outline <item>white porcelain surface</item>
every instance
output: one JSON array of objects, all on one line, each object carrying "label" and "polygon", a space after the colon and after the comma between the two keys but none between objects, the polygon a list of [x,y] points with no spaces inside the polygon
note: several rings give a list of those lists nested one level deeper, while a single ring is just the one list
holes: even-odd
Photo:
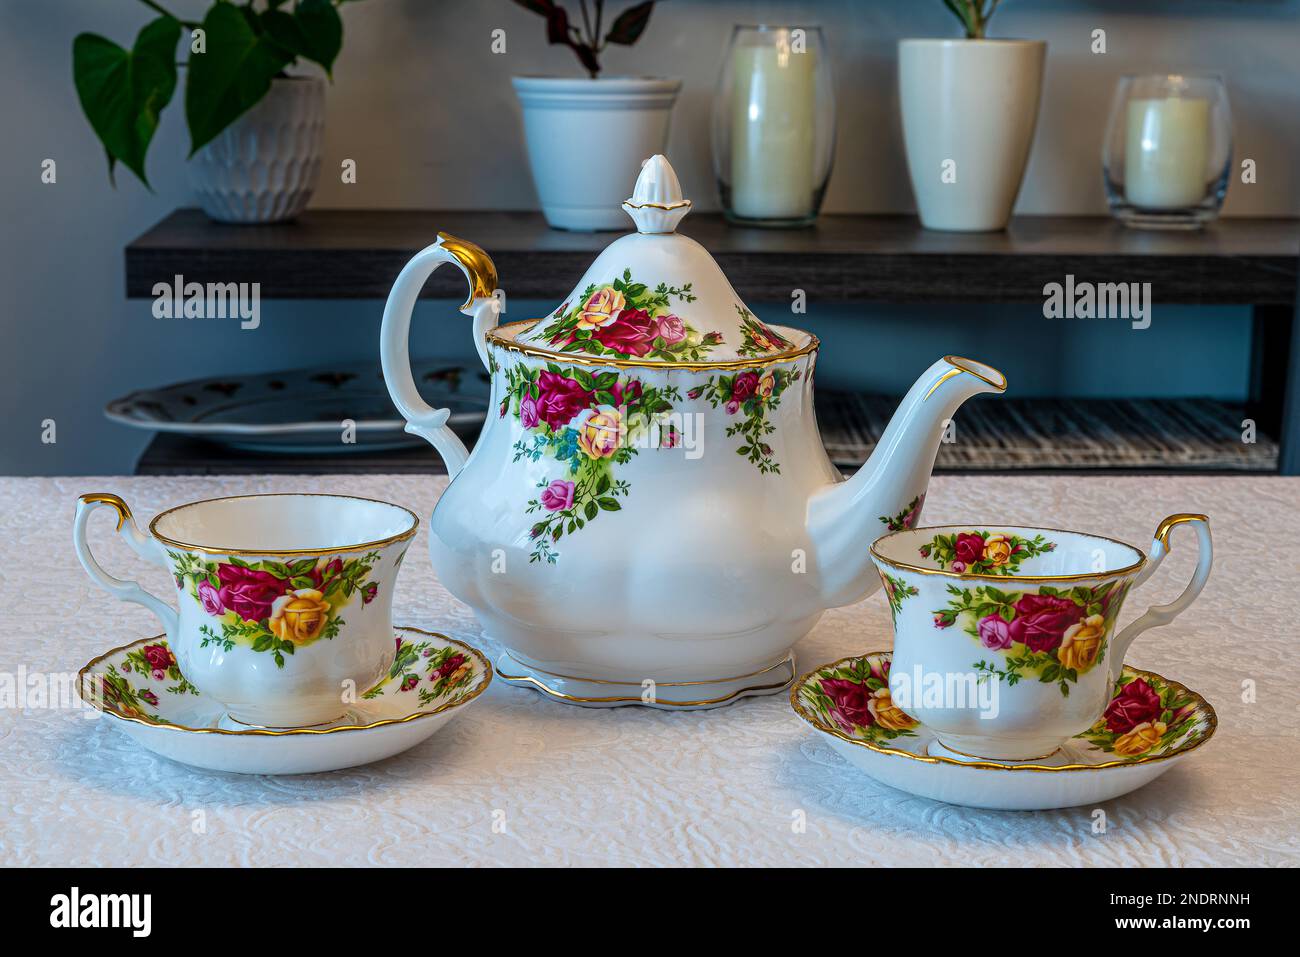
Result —
[{"label": "white porcelain surface", "polygon": [[[1197,566],[1188,585],[1173,603],[1156,606],[1125,628],[1116,629],[1126,598],[1153,575],[1168,553],[1174,517],[1161,524],[1149,556],[1122,542],[1054,529],[986,524],[918,528],[892,533],[875,542],[871,550],[893,610],[895,638],[889,685],[895,702],[957,753],[998,760],[1031,760],[1051,756],[1063,742],[1093,725],[1108,702],[1133,640],[1146,629],[1168,623],[1193,603],[1207,582],[1214,557],[1209,526],[1203,517],[1181,516],[1198,532]],[[964,544],[986,557],[958,572]],[[955,541],[957,558],[946,551]]]},{"label": "white porcelain surface", "polygon": [[266,96],[190,158],[191,184],[201,207],[213,220],[235,223],[266,223],[292,219],[305,209],[316,186],[322,158],[325,108],[325,81],[317,77],[275,78]]},{"label": "white porcelain surface", "polygon": [[[314,729],[267,732],[248,729],[228,719],[224,706],[192,688],[176,695],[165,688],[174,678],[153,679],[132,666],[129,653],[160,646],[163,636],[138,641],[102,656],[83,668],[83,696],[95,702],[103,717],[151,752],[181,763],[212,770],[250,774],[299,774],[329,771],[375,762],[409,749],[437,732],[485,690],[493,677],[490,664],[476,649],[446,636],[410,628],[396,628],[396,642],[420,649],[406,668],[388,676],[364,693],[339,720]],[[126,686],[129,701],[97,691],[105,673],[120,687]]]},{"label": "white porcelain surface", "polygon": [[[711,256],[684,236],[655,230],[624,237],[602,253],[575,297],[546,319],[497,326],[496,273],[484,251],[447,235],[418,254],[400,274],[385,309],[380,346],[386,381],[410,431],[424,436],[440,451],[454,480],[430,521],[430,551],[437,576],[517,658],[546,671],[602,682],[718,682],[778,665],[826,609],[858,601],[880,586],[865,548],[885,528],[915,525],[945,424],[967,398],[1006,389],[1001,373],[980,363],[948,356],[921,373],[883,435],[872,458],[847,482],[830,463],[817,432],[812,387],[816,340],[801,330],[765,324],[741,305]],[[472,296],[461,312],[470,317],[494,390],[487,423],[471,454],[446,426],[446,410],[428,408],[414,389],[406,356],[412,308],[428,275],[444,262],[455,263],[470,279]],[[605,332],[672,322],[676,334],[633,342],[612,358]],[[641,175],[666,182],[667,161],[655,156]],[[545,328],[546,350],[527,340],[536,324]]]},{"label": "white porcelain surface", "polygon": [[[948,40],[908,39],[899,42],[899,94],[908,167],[921,221],[926,228],[959,231],[990,231],[1004,228],[1010,218],[1028,160],[1036,123],[1046,50],[1046,42],[1018,40]],[[955,162],[955,181],[945,181],[945,163]]]},{"label": "white porcelain surface", "polygon": [[[419,522],[408,510],[386,503],[345,496],[309,495],[240,496],[194,503],[163,512],[143,532],[119,498],[101,493],[79,498],[72,538],[78,557],[89,577],[116,597],[148,607],[162,623],[180,669],[189,681],[240,720],[255,726],[292,727],[333,722],[346,710],[346,692],[372,687],[393,663],[391,601],[399,566]],[[86,534],[91,513],[102,506],[116,511],[119,532],[140,557],[168,570],[176,590],[177,610],[137,585],[108,575],[91,553]]]},{"label": "white porcelain surface", "polygon": [[564,78],[519,76],[511,80],[522,107],[525,137],[533,178],[545,218],[552,227],[580,231],[622,229],[627,222],[618,205],[629,196],[639,163],[649,156],[666,151],[672,107],[681,85],[681,80],[644,77]]},{"label": "white porcelain surface", "polygon": [[[1250,574],[1214,574],[1193,610],[1134,644],[1133,665],[1178,679],[1211,700],[1221,719],[1213,740],[1146,787],[1104,804],[1029,814],[1008,814],[938,803],[888,786],[858,772],[792,713],[786,696],[759,697],[697,716],[629,707],[591,713],[564,709],[546,696],[493,684],[463,716],[401,757],[329,774],[294,779],[202,774],[146,751],[106,720],[55,700],[0,710],[0,806],[6,808],[0,862],[12,866],[337,866],[341,858],[366,866],[484,866],[1123,867],[1300,866],[1300,770],[1296,765],[1294,606],[1276,597],[1296,592],[1297,571],[1274,543],[1300,541],[1300,479],[1217,475],[1074,475],[939,474],[932,481],[925,519],[940,524],[990,512],[1025,524],[1065,524],[1120,538],[1192,500],[1215,517],[1217,571],[1251,569]],[[69,547],[70,496],[91,486],[85,477],[0,477],[0,549],[5,561],[0,596],[12,612],[0,637],[0,671],[69,676],[100,652],[159,632],[147,610],[118,603],[81,573]],[[111,481],[143,514],[175,502],[262,491],[327,490],[400,502],[427,516],[449,484],[443,475],[123,476]],[[447,591],[425,558],[423,529],[398,575],[394,619],[459,636],[496,662],[504,650],[487,636],[471,610]],[[890,644],[890,609],[879,596],[826,614],[796,648],[801,669]],[[95,537],[96,555],[116,573],[162,589],[167,579],[115,536]],[[1196,555],[1178,539],[1145,600],[1170,598],[1191,573]],[[1243,701],[1246,678],[1256,678],[1258,694]],[[206,834],[190,830],[202,809]]]}]

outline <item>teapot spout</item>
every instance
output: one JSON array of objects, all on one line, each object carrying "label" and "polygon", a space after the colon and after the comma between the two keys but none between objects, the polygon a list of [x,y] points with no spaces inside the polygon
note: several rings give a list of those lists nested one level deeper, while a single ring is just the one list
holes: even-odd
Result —
[{"label": "teapot spout", "polygon": [[847,481],[834,483],[814,495],[809,504],[808,527],[824,608],[836,607],[861,600],[882,584],[869,559],[869,545],[883,533],[917,525],[937,452],[957,408],[975,394],[1004,392],[1007,384],[1004,374],[986,364],[954,356],[947,356],[933,364],[910,388],[867,462]]}]

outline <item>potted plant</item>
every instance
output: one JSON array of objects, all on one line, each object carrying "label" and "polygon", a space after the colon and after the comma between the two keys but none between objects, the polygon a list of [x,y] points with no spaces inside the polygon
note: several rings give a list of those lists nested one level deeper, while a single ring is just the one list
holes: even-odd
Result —
[{"label": "potted plant", "polygon": [[74,81],[84,113],[104,147],[112,180],[117,162],[125,166],[148,186],[144,159],[164,108],[170,103],[177,84],[178,48],[183,42],[188,53],[184,105],[190,137],[191,180],[203,210],[216,221],[245,223],[281,221],[296,216],[308,204],[320,169],[324,121],[324,81],[318,76],[292,76],[286,71],[300,60],[316,63],[329,75],[342,44],[342,24],[337,8],[348,0],[250,0],[241,4],[216,0],[201,21],[185,20],[169,12],[155,0],[139,0],[160,15],[142,28],[130,50],[96,34],[82,33],[73,42]]},{"label": "potted plant", "polygon": [[601,77],[601,55],[610,44],[632,46],[644,33],[654,6],[653,0],[628,7],[605,29],[605,0],[580,0],[576,18],[554,0],[514,0],[519,5],[545,18],[548,42],[570,47],[588,76],[579,78],[515,76],[512,83],[522,105],[526,143],[533,177],[546,221],[554,228],[577,230],[623,229],[628,222],[619,205],[631,194],[633,183],[626,178],[648,157],[665,152],[673,103],[681,86],[680,79],[647,77]]},{"label": "potted plant", "polygon": [[1045,41],[987,39],[986,28],[999,0],[944,0],[945,6],[957,16],[965,30],[965,39],[904,39],[899,43],[899,93],[908,166],[922,224],[931,229],[966,231],[1000,230],[1007,225],[1026,167],[1036,123],[1046,49]]}]

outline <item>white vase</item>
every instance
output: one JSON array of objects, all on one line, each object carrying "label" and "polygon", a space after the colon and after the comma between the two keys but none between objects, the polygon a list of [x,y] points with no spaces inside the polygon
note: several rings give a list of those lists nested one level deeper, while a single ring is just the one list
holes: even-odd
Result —
[{"label": "white vase", "polygon": [[929,229],[961,231],[988,231],[1006,228],[1021,184],[1035,130],[1047,43],[1023,40],[945,40],[911,39],[899,43],[899,94],[909,172],[922,224]]},{"label": "white vase", "polygon": [[202,209],[214,220],[233,223],[266,223],[291,219],[303,211],[314,192],[320,169],[323,145],[325,89],[324,80],[316,77],[275,78],[266,96],[199,151],[190,161],[191,183]]},{"label": "white vase", "polygon": [[594,79],[538,77],[514,77],[512,83],[521,103],[528,155],[543,214],[552,228],[586,231],[625,229],[628,220],[620,205],[631,194],[639,165],[653,155],[665,153],[672,108],[682,81],[668,78],[615,77]]}]

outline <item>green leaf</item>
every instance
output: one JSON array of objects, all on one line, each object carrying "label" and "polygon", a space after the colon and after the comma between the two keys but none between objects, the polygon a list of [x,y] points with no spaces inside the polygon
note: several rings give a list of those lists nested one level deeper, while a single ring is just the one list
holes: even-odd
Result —
[{"label": "green leaf", "polygon": [[158,125],[160,113],[171,100],[176,84],[176,50],[182,26],[174,17],[164,16],[151,21],[140,31],[130,52],[102,37],[88,33],[78,34],[73,43],[74,83],[85,115],[104,147],[108,158],[110,178],[116,161],[121,161],[148,187],[144,157]]},{"label": "green leaf", "polygon": [[594,519],[598,513],[598,507],[595,501],[588,501],[585,506],[584,511],[585,519],[590,520]]},{"label": "green leaf", "polygon": [[621,510],[621,506],[615,499],[608,497],[597,499],[598,508],[609,511],[616,511]]},{"label": "green leaf", "polygon": [[654,6],[654,0],[646,0],[627,9],[615,20],[605,38],[606,42],[627,45],[634,44],[640,37],[647,25]]},{"label": "green leaf", "polygon": [[189,61],[189,75],[186,88],[186,113],[191,139],[191,156],[262,99],[270,89],[271,82],[294,57],[269,34],[256,34],[238,7],[220,0],[209,11],[203,22],[207,37],[206,52],[192,54]]},{"label": "green leaf", "polygon": [[269,10],[261,16],[261,24],[269,35],[288,52],[317,63],[330,73],[334,61],[341,50],[343,27],[336,9],[330,0],[300,0],[292,14],[277,10]]}]

